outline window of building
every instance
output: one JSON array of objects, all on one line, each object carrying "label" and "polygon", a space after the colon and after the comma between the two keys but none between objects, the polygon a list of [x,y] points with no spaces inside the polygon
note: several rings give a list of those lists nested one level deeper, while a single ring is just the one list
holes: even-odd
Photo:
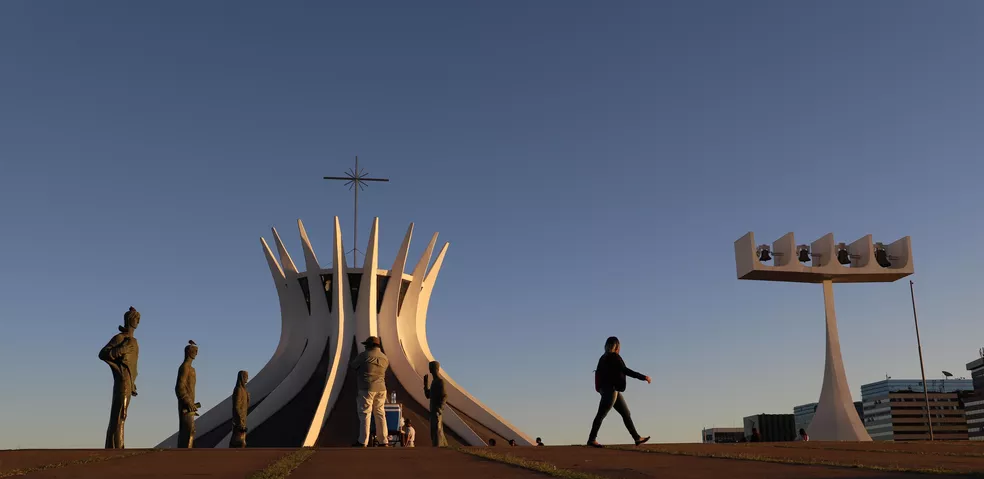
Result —
[{"label": "window of building", "polygon": [[400,294],[399,298],[399,302],[398,313],[402,310],[402,306],[405,298],[406,293],[408,292],[411,281],[403,279],[402,282]]},{"label": "window of building", "polygon": [[381,312],[381,307],[383,303],[385,293],[390,277],[385,275],[377,275],[377,314]]},{"label": "window of building", "polygon": [[348,273],[348,278],[352,304],[353,306],[353,310],[357,309],[358,303],[359,290],[361,285],[362,273]]},{"label": "window of building", "polygon": [[311,311],[310,300],[310,291],[308,283],[308,278],[305,276],[297,278],[307,306],[309,315]]},{"label": "window of building", "polygon": [[324,287],[324,291],[328,307],[330,313],[333,309],[333,303],[331,295],[332,293],[332,274],[322,274],[321,277]]}]

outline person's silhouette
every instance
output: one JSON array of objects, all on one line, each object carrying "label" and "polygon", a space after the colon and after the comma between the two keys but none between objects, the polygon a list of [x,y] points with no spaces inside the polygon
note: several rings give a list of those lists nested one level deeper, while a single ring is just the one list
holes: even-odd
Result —
[{"label": "person's silhouette", "polygon": [[651,383],[650,377],[627,368],[619,354],[620,350],[620,343],[617,337],[612,336],[607,339],[605,345],[605,353],[599,360],[595,373],[595,389],[601,396],[597,413],[593,421],[587,444],[594,447],[602,447],[596,440],[602,422],[610,410],[614,408],[621,416],[624,424],[637,446],[650,440],[649,436],[643,437],[638,434],[632,421],[630,412],[624,398],[624,392],[626,388],[626,376],[631,377]]}]

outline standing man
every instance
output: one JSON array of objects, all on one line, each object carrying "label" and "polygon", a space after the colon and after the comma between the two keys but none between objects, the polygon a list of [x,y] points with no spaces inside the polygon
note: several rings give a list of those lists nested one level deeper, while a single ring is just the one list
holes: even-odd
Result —
[{"label": "standing man", "polygon": [[623,360],[620,356],[620,343],[617,337],[612,336],[607,339],[605,345],[605,353],[599,360],[595,373],[595,384],[596,390],[601,396],[598,410],[593,422],[587,443],[588,446],[602,447],[596,440],[602,422],[610,410],[614,408],[622,418],[624,424],[637,446],[648,441],[650,436],[641,437],[636,430],[632,420],[631,415],[624,398],[624,392],[626,388],[626,376],[631,377],[651,383],[651,378],[627,368]]},{"label": "standing man", "polygon": [[355,370],[358,387],[357,406],[360,422],[359,438],[356,447],[367,447],[370,429],[370,415],[375,418],[376,434],[377,443],[384,447],[388,446],[388,432],[384,408],[386,397],[385,375],[388,368],[388,359],[381,349],[381,344],[378,337],[371,336],[362,343],[366,349],[350,362],[350,369]]},{"label": "standing man", "polygon": [[201,405],[195,401],[196,377],[196,372],[192,364],[193,360],[197,357],[198,347],[194,341],[190,340],[184,349],[184,359],[178,370],[175,388],[175,393],[177,398],[179,417],[178,448],[193,448],[193,443],[195,436],[195,418]]},{"label": "standing man", "polygon": [[124,449],[124,426],[127,415],[127,411],[131,396],[137,396],[135,382],[139,352],[139,345],[133,334],[140,321],[140,314],[132,305],[124,315],[124,325],[117,328],[121,331],[112,337],[108,343],[102,348],[98,355],[99,359],[107,363],[111,370],[114,381],[110,418],[105,441],[105,449]]},{"label": "standing man", "polygon": [[424,375],[424,391],[425,395],[429,400],[431,435],[432,444],[436,447],[447,447],[447,443],[446,438],[443,432],[443,411],[447,398],[444,379],[440,377],[440,363],[432,360],[429,364],[429,370],[434,376],[433,384],[429,384],[429,375]]}]

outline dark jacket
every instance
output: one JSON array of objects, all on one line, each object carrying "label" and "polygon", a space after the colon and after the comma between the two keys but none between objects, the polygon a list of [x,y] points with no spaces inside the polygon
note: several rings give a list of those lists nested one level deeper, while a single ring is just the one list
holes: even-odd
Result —
[{"label": "dark jacket", "polygon": [[599,360],[595,373],[595,387],[597,392],[615,391],[624,392],[626,388],[626,376],[641,380],[645,380],[645,376],[626,367],[624,362],[618,353],[612,352],[604,354]]}]

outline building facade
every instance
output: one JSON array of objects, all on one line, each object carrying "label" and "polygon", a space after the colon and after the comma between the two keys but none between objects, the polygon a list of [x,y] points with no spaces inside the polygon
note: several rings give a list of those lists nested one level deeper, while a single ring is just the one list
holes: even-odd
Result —
[{"label": "building facade", "polygon": [[[795,428],[798,432],[800,429],[807,429],[812,421],[819,403],[814,403],[816,402],[793,407],[793,411],[795,422]],[[863,401],[855,401],[854,406],[859,418],[863,421],[864,417],[863,410]]]},{"label": "building facade", "polygon": [[[426,337],[426,317],[431,295],[449,246],[445,243],[431,264],[438,237],[434,233],[416,264],[407,261],[413,227],[411,223],[389,270],[379,268],[378,218],[374,220],[362,265],[347,265],[338,217],[335,217],[331,267],[322,267],[301,220],[297,220],[305,269],[298,268],[275,229],[273,233],[276,255],[263,238],[260,242],[278,294],[281,312],[281,340],[269,362],[245,385],[250,393],[247,447],[349,447],[359,437],[359,422],[356,407],[358,387],[355,374],[349,374],[348,362],[361,351],[358,345],[370,335],[378,338],[390,364],[385,379],[387,391],[395,395],[400,417],[410,419],[418,432],[430,430],[429,401],[424,392],[423,378],[430,373],[429,364],[435,360]],[[448,400],[443,415],[443,428],[450,445],[481,446],[493,438],[502,445],[513,439],[519,445],[534,445],[528,436],[479,401],[442,370]],[[232,399],[231,395],[197,418],[194,447],[228,447],[232,430]],[[176,447],[176,432],[156,447]],[[433,446],[425,433],[418,435],[416,446]],[[387,424],[391,435],[400,425]],[[235,372],[229,371],[230,385]]]},{"label": "building facade", "polygon": [[744,437],[744,428],[703,428],[701,434],[703,443],[739,443]]},{"label": "building facade", "polygon": [[982,357],[966,365],[967,370],[971,372],[974,391],[970,394],[963,398],[963,405],[967,419],[968,431],[968,439],[975,441],[984,441],[984,351],[982,351]]},{"label": "building facade", "polygon": [[[894,441],[930,440],[929,426],[927,422],[927,405],[922,380],[887,379],[862,386],[863,415],[865,427],[873,440]],[[929,380],[928,386],[929,409],[935,440],[968,440],[968,426],[961,399],[961,395],[972,389],[972,382],[968,380]]]},{"label": "building facade", "polygon": [[773,442],[792,441],[796,439],[797,431],[794,427],[795,421],[793,414],[759,414],[743,418],[743,432],[745,437],[750,439],[752,435],[752,428],[758,429],[763,442]]}]

